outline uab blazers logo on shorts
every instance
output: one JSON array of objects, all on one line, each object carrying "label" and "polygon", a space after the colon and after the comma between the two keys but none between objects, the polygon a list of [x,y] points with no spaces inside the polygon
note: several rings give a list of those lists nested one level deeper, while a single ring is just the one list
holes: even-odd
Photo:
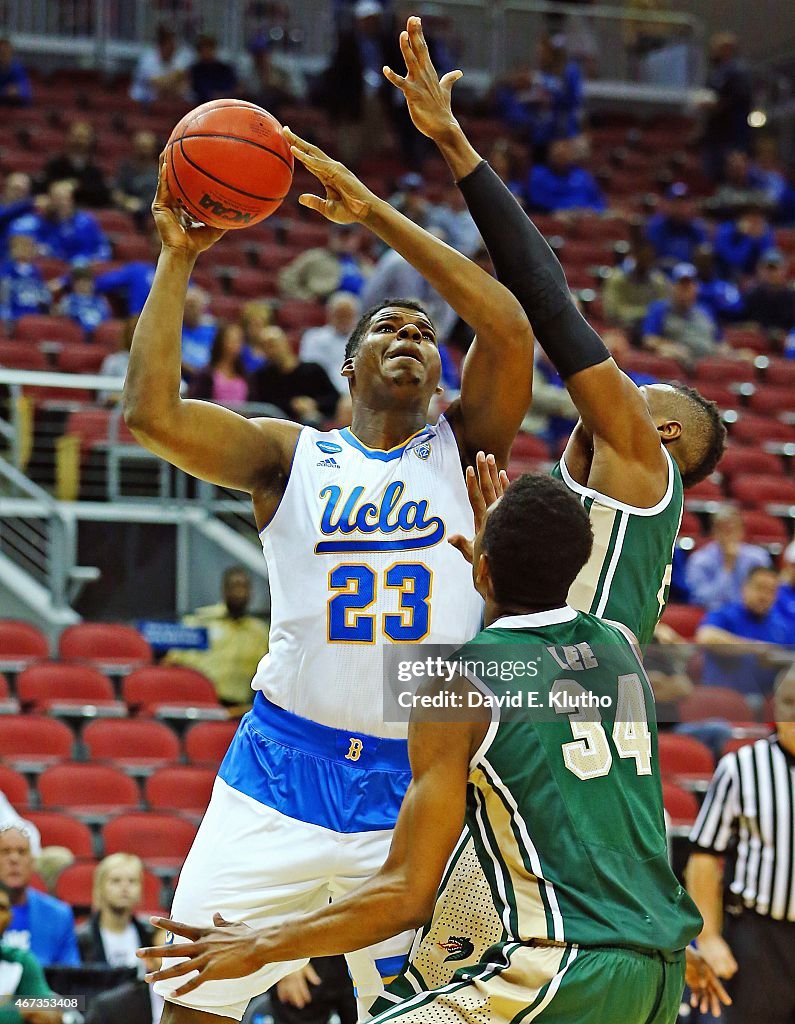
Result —
[{"label": "uab blazers logo on shorts", "polygon": [[439,947],[447,952],[444,962],[461,961],[466,959],[471,956],[474,951],[474,946],[468,937],[459,937],[449,936],[446,942],[437,943]]}]

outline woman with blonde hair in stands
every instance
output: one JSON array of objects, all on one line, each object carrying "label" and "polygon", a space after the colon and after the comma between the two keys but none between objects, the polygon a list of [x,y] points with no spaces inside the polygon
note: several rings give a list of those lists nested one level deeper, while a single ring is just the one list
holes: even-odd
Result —
[{"label": "woman with blonde hair in stands", "polygon": [[138,947],[149,944],[154,930],[148,923],[134,916],[133,911],[140,902],[143,888],[143,864],[137,856],[125,853],[115,853],[104,858],[96,868],[93,878],[93,914],[77,931],[78,943],[83,964],[99,963],[114,967],[123,966],[141,966],[135,954]]},{"label": "woman with blonde hair in stands", "polygon": [[272,322],[273,316],[271,306],[265,301],[249,301],[243,307],[240,314],[240,323],[243,329],[244,341],[241,356],[245,372],[249,374],[262,367],[266,361],[263,346],[262,333]]}]

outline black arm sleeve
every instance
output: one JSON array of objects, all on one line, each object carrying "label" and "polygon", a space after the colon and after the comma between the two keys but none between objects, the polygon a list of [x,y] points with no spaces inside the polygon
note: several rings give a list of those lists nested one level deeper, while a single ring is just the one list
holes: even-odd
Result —
[{"label": "black arm sleeve", "polygon": [[563,379],[610,358],[609,352],[597,333],[588,325],[575,306],[562,267],[542,235],[528,218],[497,174],[484,161],[458,184],[492,259],[498,279],[514,294],[524,309],[539,342]]}]

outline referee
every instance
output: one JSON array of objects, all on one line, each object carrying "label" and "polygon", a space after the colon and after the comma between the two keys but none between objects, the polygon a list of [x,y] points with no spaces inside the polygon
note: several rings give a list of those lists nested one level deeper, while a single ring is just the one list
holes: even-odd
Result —
[{"label": "referee", "polygon": [[[731,1024],[789,1024],[795,1023],[795,666],[782,677],[775,696],[776,734],[722,757],[690,836],[694,849],[686,869],[687,889],[704,917],[704,928],[697,942],[701,953],[719,976],[725,979],[734,1004],[723,1013]],[[725,918],[723,903],[724,890],[726,894]]]}]

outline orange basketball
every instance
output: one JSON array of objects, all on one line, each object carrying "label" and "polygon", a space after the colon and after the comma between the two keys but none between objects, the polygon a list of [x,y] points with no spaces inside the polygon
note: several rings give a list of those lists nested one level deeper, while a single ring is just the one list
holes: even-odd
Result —
[{"label": "orange basketball", "polygon": [[261,107],[243,100],[221,99],[200,105],[183,117],[173,130],[166,147],[167,183],[172,194],[193,219],[217,228],[238,229],[257,224],[276,211],[292,185],[293,158],[278,121]]}]

